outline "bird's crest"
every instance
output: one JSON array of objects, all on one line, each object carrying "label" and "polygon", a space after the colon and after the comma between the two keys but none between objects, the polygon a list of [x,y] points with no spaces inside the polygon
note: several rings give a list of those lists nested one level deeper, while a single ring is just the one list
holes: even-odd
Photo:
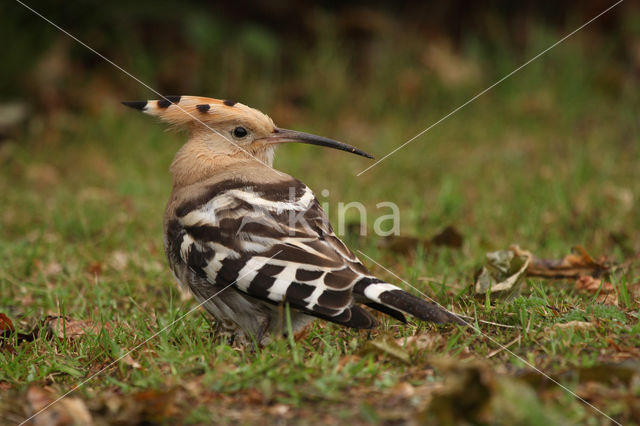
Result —
[{"label": "bird's crest", "polygon": [[147,114],[158,117],[162,120],[176,126],[183,127],[192,125],[204,127],[231,121],[247,121],[261,123],[270,123],[274,127],[271,119],[265,114],[255,109],[234,101],[194,96],[165,96],[159,100],[136,101],[126,101],[121,103],[132,108],[140,110]]}]

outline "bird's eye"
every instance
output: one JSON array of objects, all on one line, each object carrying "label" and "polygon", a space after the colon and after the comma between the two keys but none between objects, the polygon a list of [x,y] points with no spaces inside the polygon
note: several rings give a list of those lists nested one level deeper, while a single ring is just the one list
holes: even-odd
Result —
[{"label": "bird's eye", "polygon": [[237,138],[243,138],[248,134],[247,130],[243,127],[239,126],[240,127],[236,127],[233,131],[233,136]]}]

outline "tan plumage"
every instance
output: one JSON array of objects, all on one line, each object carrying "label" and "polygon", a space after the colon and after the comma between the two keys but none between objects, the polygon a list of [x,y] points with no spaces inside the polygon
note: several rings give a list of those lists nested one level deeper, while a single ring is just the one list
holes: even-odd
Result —
[{"label": "tan plumage", "polygon": [[164,215],[165,248],[169,264],[180,285],[191,291],[204,307],[227,327],[242,337],[264,344],[274,335],[286,333],[281,306],[287,303],[291,308],[292,332],[299,333],[316,317],[355,328],[373,328],[378,322],[359,304],[364,304],[404,321],[404,313],[435,322],[463,323],[459,318],[434,304],[415,297],[369,274],[366,268],[336,236],[312,191],[301,182],[272,168],[274,145],[286,142],[302,142],[331,147],[369,157],[366,153],[345,144],[318,136],[277,128],[269,117],[259,111],[238,103],[199,97],[165,97],[161,101],[129,102],[125,104],[189,130],[189,139],[176,155],[171,167],[173,190]]}]

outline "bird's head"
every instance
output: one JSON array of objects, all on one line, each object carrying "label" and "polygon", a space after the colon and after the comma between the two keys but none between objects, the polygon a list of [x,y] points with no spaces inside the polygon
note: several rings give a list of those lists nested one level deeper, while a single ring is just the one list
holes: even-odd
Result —
[{"label": "bird's head", "polygon": [[296,142],[318,145],[337,149],[372,158],[369,154],[354,147],[328,138],[287,129],[278,128],[270,117],[263,113],[240,103],[203,97],[187,96],[168,96],[159,100],[123,102],[123,104],[159,118],[175,126],[188,128],[191,134],[191,138],[203,143],[216,154],[229,156],[266,158],[270,162],[274,146],[281,143]]}]

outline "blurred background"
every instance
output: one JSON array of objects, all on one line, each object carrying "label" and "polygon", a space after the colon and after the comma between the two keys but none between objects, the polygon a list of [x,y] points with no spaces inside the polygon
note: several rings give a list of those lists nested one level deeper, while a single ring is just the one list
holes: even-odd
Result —
[{"label": "blurred background", "polygon": [[[193,94],[240,101],[268,113],[281,126],[317,133],[356,145],[380,158],[614,3],[604,1],[440,2],[380,2],[376,6],[357,1],[314,3],[305,1],[241,2],[182,1],[73,2],[33,1],[30,6],[156,90],[167,95]],[[316,192],[329,189],[328,205],[358,200],[374,210],[379,201],[393,201],[401,207],[403,233],[428,235],[453,224],[466,236],[471,258],[484,255],[480,250],[525,240],[529,247],[558,247],[558,253],[577,242],[607,250],[615,242],[616,250],[631,252],[639,245],[630,233],[640,226],[639,215],[632,213],[638,195],[639,159],[640,8],[636,2],[626,1],[394,155],[360,177],[355,175],[372,163],[357,157],[306,146],[281,147],[275,165],[307,182]],[[153,93],[16,2],[3,2],[0,6],[2,47],[0,75],[0,201],[3,206],[0,235],[5,242],[25,238],[118,246],[135,235],[149,237],[155,250],[161,250],[160,216],[170,189],[167,167],[185,135],[165,132],[163,125],[118,104],[122,100],[157,99]]]}]

